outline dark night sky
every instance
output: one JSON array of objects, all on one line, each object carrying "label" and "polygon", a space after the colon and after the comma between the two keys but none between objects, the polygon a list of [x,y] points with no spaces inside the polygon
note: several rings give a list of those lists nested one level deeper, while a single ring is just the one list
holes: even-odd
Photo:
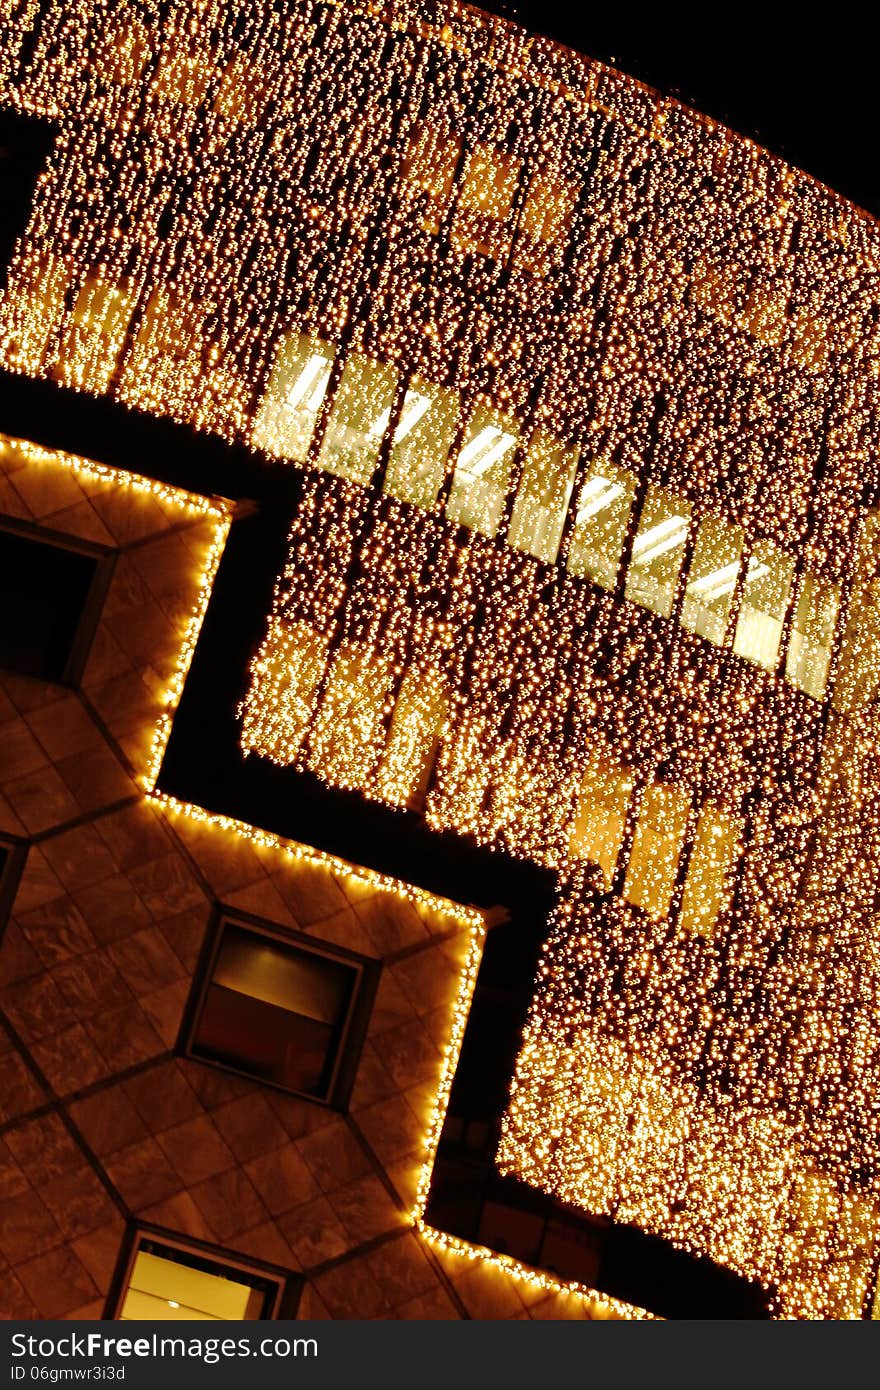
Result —
[{"label": "dark night sky", "polygon": [[880,67],[875,44],[864,25],[868,10],[841,3],[821,7],[744,4],[706,4],[699,10],[660,4],[643,13],[617,0],[598,5],[575,0],[483,0],[481,5],[628,73],[733,127],[880,216]]}]

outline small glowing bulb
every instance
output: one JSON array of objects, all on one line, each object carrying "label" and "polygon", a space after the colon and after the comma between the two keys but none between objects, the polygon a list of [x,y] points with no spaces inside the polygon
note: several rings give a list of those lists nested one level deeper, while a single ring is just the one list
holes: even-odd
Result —
[{"label": "small glowing bulb", "polygon": [[168,1300],[168,1306],[172,1308],[178,1309],[180,1306],[179,1302],[172,1300]]}]

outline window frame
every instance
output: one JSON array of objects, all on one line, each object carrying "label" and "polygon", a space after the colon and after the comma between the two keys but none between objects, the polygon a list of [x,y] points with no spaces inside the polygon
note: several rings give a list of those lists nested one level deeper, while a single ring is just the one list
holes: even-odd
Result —
[{"label": "window frame", "polygon": [[106,1321],[117,1321],[122,1310],[136,1259],[145,1241],[154,1241],[167,1247],[170,1252],[178,1251],[216,1264],[226,1270],[250,1275],[275,1284],[275,1294],[268,1293],[259,1321],[290,1319],[295,1317],[304,1282],[296,1272],[147,1222],[130,1220],[125,1230],[102,1317]]},{"label": "window frame", "polygon": [[[176,1052],[192,1061],[247,1078],[252,1084],[269,1087],[287,1095],[293,1095],[329,1109],[344,1110],[353,1088],[381,971],[381,962],[234,908],[217,904],[211,916],[200,956],[193,977],[192,989],[184,1011]],[[226,923],[282,946],[301,949],[311,955],[353,968],[357,972],[345,1018],[342,1024],[331,1073],[324,1096],[297,1089],[258,1075],[243,1066],[208,1056],[196,1049],[196,1035],[219,956]]]},{"label": "window frame", "polygon": [[7,834],[0,834],[0,853],[6,857],[0,865],[0,934],[2,934],[13,906],[18,886],[23,870],[28,850],[28,842]]},{"label": "window frame", "polygon": [[[114,572],[118,551],[114,549],[22,520],[2,515],[0,519],[0,536],[8,534],[49,547],[96,560],[95,569],[78,620],[68,656],[60,680],[38,675],[26,675],[22,678],[40,680],[47,684],[74,689],[78,688],[88,659]],[[0,665],[0,670],[7,670],[16,675],[24,674]]]}]

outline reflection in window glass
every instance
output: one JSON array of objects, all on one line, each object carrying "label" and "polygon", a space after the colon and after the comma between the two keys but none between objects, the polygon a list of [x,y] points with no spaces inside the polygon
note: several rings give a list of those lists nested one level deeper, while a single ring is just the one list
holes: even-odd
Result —
[{"label": "reflection in window glass", "polygon": [[353,964],[228,921],[223,924],[219,947],[193,1033],[191,1048],[196,1056],[219,1062],[290,1090],[322,1099],[330,1098],[359,971]]},{"label": "reflection in window glass", "polygon": [[523,471],[509,527],[508,540],[513,547],[531,554],[548,564],[555,561],[561,539],[564,522],[572,491],[578,454],[576,450],[568,450],[563,442],[541,430],[537,430],[532,437],[524,462]]},{"label": "reflection in window glass", "polygon": [[254,445],[280,457],[302,462],[306,459],[320,409],[324,400],[336,351],[330,344],[308,335],[296,333],[284,339],[280,344],[267,388],[255,418],[252,435]]},{"label": "reflection in window glass", "polygon": [[782,631],[792,584],[795,562],[768,542],[758,544],[749,559],[733,647],[734,652],[768,670],[774,670],[777,664]]},{"label": "reflection in window glass", "polygon": [[654,917],[661,918],[667,914],[677,874],[679,861],[690,808],[690,799],[682,788],[661,784],[651,784],[646,788],[640,809],[624,886],[624,896],[631,903],[644,909]]},{"label": "reflection in window glass", "polygon": [[513,457],[518,443],[517,424],[487,407],[479,406],[472,416],[457,460],[450,493],[446,506],[447,516],[490,537],[496,534],[502,515],[507,494]]},{"label": "reflection in window glass", "polygon": [[707,517],[700,524],[689,570],[680,622],[688,630],[718,645],[723,643],[727,629],[733,597],[740,571],[743,537],[741,529],[714,517]]},{"label": "reflection in window glass", "polygon": [[606,886],[611,887],[626,825],[627,815],[634,783],[633,775],[612,758],[604,748],[594,751],[583,778],[570,837],[569,850],[572,858],[589,860],[601,868]]},{"label": "reflection in window glass", "polygon": [[457,392],[437,386],[414,376],[407,389],[399,421],[394,433],[392,448],[383,486],[386,493],[427,509],[435,504],[445,474],[448,457],[459,417],[459,398]]},{"label": "reflection in window glass", "polygon": [[691,505],[667,489],[652,485],[648,490],[634,541],[626,583],[625,596],[664,617],[669,617],[672,611],[689,528]]},{"label": "reflection in window glass", "polygon": [[603,459],[593,463],[580,490],[567,563],[571,574],[587,576],[604,589],[612,590],[615,584],[635,490],[635,477]]},{"label": "reflection in window glass", "polygon": [[817,699],[821,699],[825,692],[840,602],[839,586],[824,582],[807,572],[803,577],[788,646],[786,665],[786,677],[796,686]]},{"label": "reflection in window glass", "polygon": [[743,822],[726,814],[715,804],[708,802],[701,809],[683,892],[680,925],[683,931],[708,935],[729,900],[732,889],[732,871],[739,850]]},{"label": "reflection in window glass", "polygon": [[375,469],[380,447],[389,423],[398,372],[393,367],[375,362],[359,354],[352,354],[345,363],[338,389],[331,407],[317,462],[322,469],[363,485],[369,482]]},{"label": "reflection in window glass", "polygon": [[153,1321],[170,1320],[259,1320],[274,1300],[276,1289],[269,1281],[249,1275],[246,1271],[221,1265],[217,1262],[144,1237],[134,1258],[117,1320]]}]

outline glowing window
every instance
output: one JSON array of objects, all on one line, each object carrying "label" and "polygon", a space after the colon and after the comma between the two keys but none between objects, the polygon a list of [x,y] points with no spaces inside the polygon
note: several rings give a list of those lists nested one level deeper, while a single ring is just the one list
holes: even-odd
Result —
[{"label": "glowing window", "polygon": [[457,459],[450,493],[446,506],[446,516],[490,537],[497,533],[508,492],[513,457],[518,443],[517,424],[488,407],[478,406],[471,419]]},{"label": "glowing window", "polygon": [[285,1271],[240,1262],[234,1257],[192,1244],[171,1234],[162,1239],[143,1229],[135,1234],[114,1316],[116,1320],[150,1321],[255,1320],[269,1319],[284,1312],[283,1301],[288,1278]]},{"label": "glowing window", "polygon": [[340,1069],[358,1001],[362,996],[366,962],[318,947],[313,943],[276,934],[267,925],[223,917],[217,934],[190,1032],[189,1052],[195,1057],[231,1068],[289,1091],[330,1103],[338,1099]]},{"label": "glowing window", "polygon": [[701,810],[683,891],[680,924],[683,931],[707,936],[730,899],[733,883],[733,871],[739,851],[742,833],[742,821],[728,815],[713,803],[706,803]]},{"label": "glowing window", "polygon": [[835,678],[833,697],[834,708],[844,712],[854,711],[876,700],[880,686],[880,512],[873,512],[866,517],[861,529],[857,563]]},{"label": "glowing window", "polygon": [[568,450],[563,442],[541,430],[536,430],[529,445],[509,527],[508,540],[513,547],[531,554],[548,564],[556,560],[565,518],[572,492],[577,461],[577,450]]},{"label": "glowing window", "polygon": [[570,836],[569,851],[573,858],[587,860],[601,867],[606,887],[611,887],[624,835],[634,781],[632,774],[613,759],[606,750],[599,748],[594,750],[583,777]]},{"label": "glowing window", "polygon": [[267,87],[261,71],[238,54],[224,67],[219,87],[214,100],[214,111],[225,118],[251,125],[257,125],[267,101]]},{"label": "glowing window", "polygon": [[786,676],[794,685],[817,699],[821,699],[825,692],[840,603],[840,586],[824,582],[807,572],[803,577],[795,610],[793,625],[789,639],[786,663]]},{"label": "glowing window", "polygon": [[310,766],[341,786],[363,787],[373,772],[384,737],[384,726],[394,679],[389,662],[382,660],[370,645],[350,640],[340,645],[329,670],[323,695],[310,736]]},{"label": "glowing window", "polygon": [[630,474],[603,459],[592,463],[579,493],[571,541],[569,547],[567,564],[571,574],[587,576],[603,589],[613,590],[619,569],[621,555],[635,491],[635,478]]},{"label": "glowing window", "polygon": [[579,184],[544,171],[538,171],[530,180],[520,222],[521,229],[534,237],[547,242],[559,242],[567,236],[580,188]]},{"label": "glowing window", "polygon": [[108,281],[93,274],[86,278],[76,298],[71,319],[61,347],[55,373],[64,383],[99,392],[108,389],[125,341],[135,301],[134,289],[129,283]]},{"label": "glowing window", "polygon": [[428,194],[438,203],[447,203],[450,197],[461,152],[461,140],[448,130],[427,124],[422,124],[410,140],[404,160],[404,177],[412,187]]},{"label": "glowing window", "polygon": [[683,789],[671,785],[651,784],[645,790],[640,809],[624,886],[624,896],[631,903],[642,908],[656,918],[664,917],[668,912],[678,870],[678,866],[690,809],[690,799]]},{"label": "glowing window", "polygon": [[331,407],[317,462],[324,470],[364,485],[369,482],[375,469],[380,447],[389,423],[397,377],[396,369],[353,353],[345,363],[338,389]]},{"label": "glowing window", "polygon": [[393,804],[419,810],[423,807],[447,715],[448,692],[444,678],[436,667],[411,667],[404,678],[394,708],[384,753],[377,773],[377,788],[380,795]]},{"label": "glowing window", "polygon": [[669,617],[672,611],[689,528],[691,512],[690,504],[664,488],[651,486],[648,490],[634,541],[625,588],[625,596],[664,617]]},{"label": "glowing window", "polygon": [[714,517],[708,517],[700,523],[688,575],[680,621],[685,628],[718,645],[722,645],[727,631],[733,598],[740,571],[743,540],[742,530]]},{"label": "glowing window", "polygon": [[386,493],[427,509],[434,505],[445,475],[449,455],[458,421],[460,405],[458,393],[413,377],[408,386],[399,421],[394,433],[391,452],[383,486]]},{"label": "glowing window", "polygon": [[774,670],[777,665],[783,625],[788,606],[795,566],[795,561],[767,542],[761,542],[755,549],[748,562],[733,647],[735,652],[767,670]]},{"label": "glowing window", "polygon": [[106,33],[96,49],[94,63],[96,76],[103,82],[121,85],[131,85],[140,78],[150,54],[149,30],[123,6],[119,16],[110,21]]},{"label": "glowing window", "polygon": [[161,56],[153,83],[153,92],[168,101],[196,108],[204,99],[209,80],[213,77],[213,55],[207,51],[189,51],[179,48],[172,48]]},{"label": "glowing window", "polygon": [[520,173],[521,159],[484,145],[476,145],[466,156],[461,190],[452,229],[452,240],[464,250],[474,249],[485,255],[499,258],[509,246],[509,221]]},{"label": "glowing window", "polygon": [[335,355],[335,349],[326,342],[297,332],[281,341],[268,385],[255,418],[252,435],[254,445],[280,457],[302,462],[306,459],[319,413],[323,404]]}]

